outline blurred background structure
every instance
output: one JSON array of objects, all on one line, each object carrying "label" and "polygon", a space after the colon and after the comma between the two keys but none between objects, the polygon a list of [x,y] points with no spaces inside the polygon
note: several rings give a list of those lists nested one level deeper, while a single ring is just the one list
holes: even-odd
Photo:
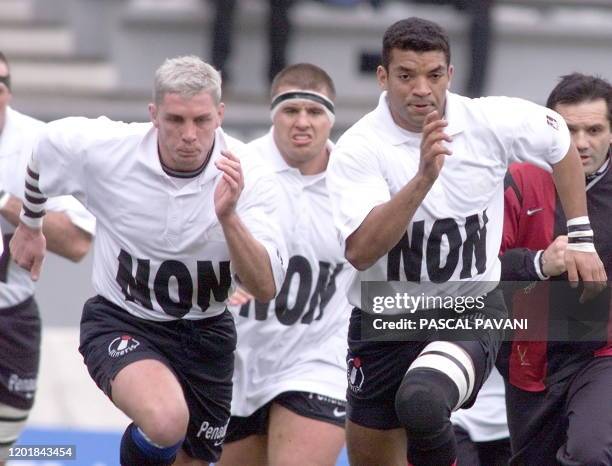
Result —
[{"label": "blurred background structure", "polygon": [[[204,0],[0,0],[0,46],[13,66],[15,107],[45,121],[71,114],[94,116],[104,114],[115,119],[142,120],[147,118],[145,105],[149,98],[153,71],[166,57],[192,53],[212,61],[212,43],[216,1]],[[338,84],[338,115],[336,132],[342,131],[376,103],[378,91],[373,70],[384,30],[394,21],[412,15],[422,16],[439,22],[450,33],[456,74],[453,90],[466,94],[470,69],[469,15],[452,5],[476,3],[480,0],[293,0],[289,15],[291,29],[286,54],[287,63],[309,61],[327,69]],[[558,76],[575,70],[607,76],[612,76],[612,0],[496,0],[491,9],[491,41],[487,72],[482,94],[520,96],[542,103]],[[249,137],[262,131],[269,124],[266,100],[268,77],[268,0],[237,0],[233,20],[232,49],[226,65],[231,71],[231,84],[226,88],[227,126]]]},{"label": "blurred background structure", "polygon": [[[464,94],[518,96],[542,103],[559,76],[575,71],[612,78],[612,0],[494,0],[488,13],[490,32],[486,73],[476,91],[468,89],[472,48],[475,43],[470,34],[476,0],[295,0],[288,11],[291,28],[286,40],[286,64],[309,61],[326,69],[337,84],[336,136],[376,105],[379,92],[374,72],[384,30],[397,19],[417,15],[436,21],[449,31],[456,74],[451,89]],[[213,30],[216,10],[213,0],[0,0],[0,48],[10,60],[14,85],[12,106],[17,110],[47,121],[70,115],[100,116],[127,121],[148,121],[146,106],[150,98],[153,72],[166,57],[193,53],[212,61]],[[67,462],[31,462],[35,465],[115,465],[119,439],[127,421],[101,394],[87,375],[77,350],[79,321],[82,304],[93,292],[90,283],[91,256],[78,266],[49,255],[39,287],[38,300],[43,316],[43,348],[39,395],[22,443],[55,444],[78,443],[78,460]],[[226,117],[224,127],[231,134],[247,140],[263,134],[270,125],[268,104],[268,15],[270,2],[262,0],[236,0],[230,53],[225,64],[232,78],[225,87]]]}]

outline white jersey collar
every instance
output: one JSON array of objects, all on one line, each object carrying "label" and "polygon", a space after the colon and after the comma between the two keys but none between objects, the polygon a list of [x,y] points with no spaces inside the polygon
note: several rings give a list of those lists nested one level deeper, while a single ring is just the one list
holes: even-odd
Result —
[{"label": "white jersey collar", "polygon": [[[141,159],[145,165],[161,176],[165,177],[169,177],[163,169],[159,158],[158,145],[158,130],[152,126],[143,140],[141,147]],[[220,176],[221,172],[214,163],[221,157],[221,151],[228,149],[228,145],[225,134],[219,126],[215,133],[215,140],[213,152],[208,163],[203,172],[199,176],[198,185],[202,185]]]}]

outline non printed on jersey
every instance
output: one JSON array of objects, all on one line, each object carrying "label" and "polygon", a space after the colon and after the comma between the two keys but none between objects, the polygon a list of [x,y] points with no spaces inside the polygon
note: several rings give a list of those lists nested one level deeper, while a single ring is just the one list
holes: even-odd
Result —
[{"label": "non printed on jersey", "polygon": [[[361,281],[431,282],[449,285],[439,286],[442,291],[453,282],[481,282],[491,284],[474,290],[480,295],[495,287],[500,275],[499,252],[503,221],[503,182],[508,163],[519,160],[528,161],[549,170],[566,155],[570,143],[569,132],[562,118],[554,112],[524,100],[502,97],[471,99],[447,92],[445,117],[449,123],[444,132],[453,138],[450,147],[452,155],[446,156],[439,176],[416,211],[403,236],[396,246],[365,271],[360,272],[353,281],[349,294],[350,303],[361,308]],[[419,167],[421,134],[405,131],[395,124],[389,110],[386,93],[382,93],[377,109],[361,119],[342,136],[331,157],[328,180],[336,225],[344,242],[357,229],[372,209],[388,201],[416,176]]]},{"label": "non printed on jersey", "polygon": [[[215,165],[223,150],[241,151],[241,143],[226,136],[220,128],[216,132],[214,149],[207,167],[200,175],[184,186],[177,186],[161,167],[157,145],[158,132],[151,124],[113,122],[104,117],[98,119],[70,118],[51,123],[36,149],[40,172],[40,189],[46,195],[70,193],[82,201],[97,218],[98,224],[94,252],[93,284],[97,293],[139,317],[152,320],[195,319],[210,317],[222,313],[232,281],[229,253],[223,232],[216,216],[213,197],[215,188],[222,175]],[[245,184],[237,205],[237,213],[250,232],[267,250],[278,290],[284,275],[285,247],[276,225],[276,189],[270,172],[253,161],[242,161]]]},{"label": "non printed on jersey", "polygon": [[338,399],[344,399],[346,390],[345,361],[347,331],[350,307],[346,298],[347,287],[354,271],[345,258],[334,227],[324,173],[306,177],[285,162],[274,141],[272,131],[248,145],[248,156],[263,160],[275,170],[283,201],[280,209],[281,228],[287,241],[289,261],[285,280],[276,299],[268,303],[253,302],[233,308],[238,334],[232,407],[232,415],[248,416],[279,394],[289,391],[307,391]]}]

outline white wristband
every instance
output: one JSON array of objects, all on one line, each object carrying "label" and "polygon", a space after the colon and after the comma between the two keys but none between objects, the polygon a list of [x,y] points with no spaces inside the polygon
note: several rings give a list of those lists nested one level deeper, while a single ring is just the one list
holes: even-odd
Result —
[{"label": "white wristband", "polygon": [[590,230],[574,231],[570,231],[568,234],[568,238],[590,237],[594,237],[594,233],[592,229],[588,229]]},{"label": "white wristband", "polygon": [[20,221],[23,223],[27,226],[33,229],[42,229],[44,215],[43,217],[33,218],[25,215],[23,208],[20,214]]},{"label": "white wristband", "polygon": [[593,243],[568,243],[567,246],[567,250],[577,251],[580,252],[594,253],[597,251],[596,250]]},{"label": "white wristband", "polygon": [[577,217],[567,220],[567,227],[571,227],[572,226],[588,224],[590,223],[589,218],[588,216],[580,216],[582,217]]}]

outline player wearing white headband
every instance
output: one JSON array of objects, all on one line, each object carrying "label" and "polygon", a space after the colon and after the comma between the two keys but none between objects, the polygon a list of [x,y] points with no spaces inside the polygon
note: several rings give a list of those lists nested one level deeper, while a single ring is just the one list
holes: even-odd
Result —
[{"label": "player wearing white headband", "polygon": [[277,174],[278,183],[284,192],[281,219],[290,259],[286,278],[277,299],[269,303],[249,302],[245,294],[234,295],[233,299],[240,304],[234,308],[238,337],[235,365],[232,412],[220,466],[269,465],[273,466],[334,465],[344,442],[346,371],[345,357],[349,307],[346,297],[347,286],[354,273],[344,257],[335,231],[326,183],[326,170],[332,145],[329,138],[334,119],[334,85],[327,73],[314,65],[298,64],[286,68],[273,81],[271,93],[271,115],[273,126],[268,134],[250,143],[251,156],[265,159]]},{"label": "player wearing white headband", "polygon": [[282,90],[272,97],[271,108],[271,119],[274,121],[275,116],[281,107],[283,107],[285,103],[307,102],[314,102],[320,104],[321,108],[326,114],[330,120],[332,127],[335,121],[335,106],[331,99],[324,94],[315,91],[295,89],[289,89],[287,90]]}]

